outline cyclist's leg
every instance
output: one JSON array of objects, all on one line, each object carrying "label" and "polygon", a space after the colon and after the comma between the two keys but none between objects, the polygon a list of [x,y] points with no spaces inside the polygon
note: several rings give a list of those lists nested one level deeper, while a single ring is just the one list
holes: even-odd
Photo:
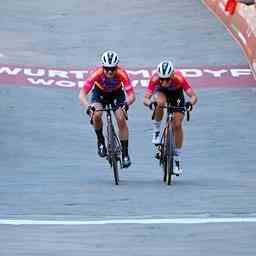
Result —
[{"label": "cyclist's leg", "polygon": [[157,103],[157,105],[155,111],[155,119],[156,121],[160,121],[162,120],[164,111],[163,110],[167,100],[166,93],[165,95],[164,91],[159,90],[155,92],[153,96],[153,101],[154,99]]},{"label": "cyclist's leg", "polygon": [[[182,174],[181,163],[181,155],[183,143],[183,129],[182,125],[184,118],[184,111],[180,110],[182,111],[176,112],[174,112],[172,118],[172,126],[174,135],[175,149],[175,155],[174,159],[176,164],[176,173]],[[184,97],[183,92],[184,91],[180,90],[179,91],[175,93],[176,94],[172,96],[171,101],[172,105],[178,107],[184,107],[185,101]]]},{"label": "cyclist's leg", "polygon": [[115,113],[116,118],[118,127],[119,129],[119,136],[122,147],[122,155],[123,163],[124,167],[129,167],[131,164],[128,148],[129,134],[128,125],[123,112],[121,108],[119,108]]},{"label": "cyclist's leg", "polygon": [[[176,112],[173,113],[172,120],[171,119],[172,125],[172,129],[173,127],[175,146],[177,150],[181,149],[183,144],[183,133],[182,124],[184,117],[184,110],[181,109]],[[182,87],[179,90],[173,91],[168,94],[168,99],[172,106],[175,107],[179,107],[183,108],[185,104],[185,100]]]},{"label": "cyclist's leg", "polygon": [[[103,127],[102,116],[103,112],[99,111],[95,111],[93,115],[93,124],[94,128],[97,138],[98,153],[100,157],[105,157],[107,152],[106,153],[105,139],[103,133]],[[96,110],[100,110],[103,109],[102,96],[98,90],[93,90],[91,100],[91,104],[94,106]]]},{"label": "cyclist's leg", "polygon": [[[93,115],[93,125],[95,130],[98,129],[102,129],[103,125],[102,118],[102,112],[100,111],[95,111]],[[96,110],[100,110],[104,108],[103,107],[101,103],[99,102],[92,102],[92,104],[91,105],[95,107]]]},{"label": "cyclist's leg", "polygon": [[184,113],[180,112],[175,112],[174,114],[173,112],[172,125],[174,135],[175,149],[175,154],[174,159],[175,163],[174,172],[176,174],[182,174],[181,161],[181,157],[183,141],[183,131],[182,124],[184,117]]},{"label": "cyclist's leg", "polygon": [[126,120],[122,109],[120,108],[115,111],[115,115],[117,122],[117,123],[119,130],[119,135],[120,141],[127,140],[128,140],[129,131],[128,130],[128,125]]},{"label": "cyclist's leg", "polygon": [[183,144],[183,132],[182,123],[184,118],[184,114],[180,112],[175,112],[173,115],[172,125],[174,134],[174,138],[175,144],[176,149],[181,149]]},{"label": "cyclist's leg", "polygon": [[115,96],[114,102],[115,106],[114,107],[118,109],[115,111],[115,115],[117,122],[117,123],[119,130],[119,136],[122,147],[122,153],[123,165],[124,167],[128,167],[132,164],[131,163],[128,150],[129,132],[128,128],[128,124],[123,111],[120,107],[124,105],[125,101],[125,94],[123,90],[119,90]]},{"label": "cyclist's leg", "polygon": [[159,144],[160,144],[160,132],[161,122],[163,117],[164,111],[164,107],[166,103],[167,99],[165,92],[157,89],[153,96],[153,100],[157,102],[157,105],[155,110],[155,114],[153,122],[153,134],[152,143],[156,145]]}]

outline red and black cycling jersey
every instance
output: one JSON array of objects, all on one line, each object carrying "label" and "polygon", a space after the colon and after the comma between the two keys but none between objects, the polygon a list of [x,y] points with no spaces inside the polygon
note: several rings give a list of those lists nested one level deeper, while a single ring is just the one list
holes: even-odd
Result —
[{"label": "red and black cycling jersey", "polygon": [[114,77],[110,79],[105,76],[104,72],[103,67],[101,67],[97,68],[95,72],[94,72],[88,77],[84,83],[83,90],[87,93],[89,93],[94,86],[102,92],[105,93],[110,93],[116,91],[122,87],[123,87],[125,91],[129,96],[129,94],[134,92],[134,90],[127,73],[124,69],[119,66],[118,66]]},{"label": "red and black cycling jersey", "polygon": [[168,86],[166,87],[161,86],[161,81],[158,74],[156,73],[152,76],[147,87],[147,92],[151,94],[155,92],[155,90],[162,87],[163,88],[166,90],[171,91],[177,91],[182,88],[185,91],[189,90],[191,87],[188,82],[184,77],[180,71],[176,70],[173,77],[168,81]]}]

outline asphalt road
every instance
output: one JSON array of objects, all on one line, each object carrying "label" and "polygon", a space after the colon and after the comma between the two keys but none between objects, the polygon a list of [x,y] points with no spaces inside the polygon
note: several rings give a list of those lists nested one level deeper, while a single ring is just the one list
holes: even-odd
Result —
[{"label": "asphalt road", "polygon": [[[256,217],[255,196],[255,123],[256,91],[254,87],[203,89],[198,90],[199,102],[192,114],[191,123],[184,123],[185,139],[183,154],[184,176],[176,179],[172,187],[167,187],[161,181],[161,171],[153,156],[153,148],[151,144],[151,128],[150,113],[142,104],[144,89],[137,89],[137,101],[129,112],[130,148],[133,165],[120,173],[121,185],[114,187],[112,173],[105,161],[97,157],[94,132],[83,114],[78,101],[78,91],[56,88],[16,87],[7,85],[0,88],[0,220],[30,220],[30,225],[12,225],[0,224],[0,255],[171,255],[255,255],[256,222],[240,223],[178,224],[128,224],[86,225],[85,221],[118,220],[200,218],[228,218],[232,221],[239,217]],[[0,9],[1,63],[72,67],[96,65],[101,52],[111,47],[120,53],[122,63],[130,67],[154,66],[164,57],[172,57],[178,66],[195,65],[199,66],[247,63],[239,48],[222,27],[200,2],[166,1],[130,1],[126,3],[115,1],[76,1],[63,2],[7,1]],[[49,225],[32,224],[31,220],[38,221],[84,221],[84,225]]]}]

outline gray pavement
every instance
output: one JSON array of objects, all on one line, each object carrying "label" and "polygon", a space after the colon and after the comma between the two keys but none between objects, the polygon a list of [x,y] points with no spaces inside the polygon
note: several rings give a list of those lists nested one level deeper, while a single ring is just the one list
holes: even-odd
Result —
[{"label": "gray pavement", "polygon": [[53,2],[48,0],[42,1],[31,1],[9,0],[2,5],[0,11],[1,53],[6,56],[1,62],[12,64],[39,64],[47,66],[68,67],[78,66],[85,67],[97,64],[101,53],[106,49],[111,48],[120,53],[121,62],[129,67],[156,66],[162,58],[172,57],[177,65],[212,65],[235,64],[247,64],[240,48],[232,40],[223,27],[199,1],[163,1],[155,0],[141,1],[133,0],[122,2],[114,0],[104,1],[99,0],[91,1],[72,0],[66,1],[57,0]]},{"label": "gray pavement", "polygon": [[[132,167],[120,173],[121,186],[114,186],[112,174],[107,164],[96,155],[95,136],[79,105],[77,97],[78,91],[57,88],[13,87],[7,85],[0,87],[0,219],[59,220],[93,220],[142,218],[219,217],[256,216],[255,191],[256,174],[255,168],[255,88],[234,89],[222,88],[198,90],[199,102],[192,116],[191,122],[184,124],[186,138],[183,153],[184,176],[176,179],[173,186],[167,187],[161,181],[161,170],[152,156],[150,112],[142,106],[143,89],[137,90],[137,101],[129,113],[131,155],[133,162]],[[0,8],[1,53],[5,55],[0,61],[4,63],[56,66],[89,66],[97,63],[97,57],[102,50],[111,47],[120,52],[123,63],[131,67],[155,66],[163,56],[173,56],[178,65],[202,65],[247,64],[240,49],[210,13],[199,2],[183,3],[179,1],[151,1],[120,3],[116,1],[78,1],[56,2],[9,1]],[[157,255],[227,255],[255,255],[255,224],[238,223],[178,225],[170,224],[135,225],[53,226],[18,226],[0,225],[0,255]]]},{"label": "gray pavement", "polygon": [[[47,255],[131,255],[139,256],[156,255],[190,255],[194,256],[201,255],[207,255],[211,256],[220,255],[233,255],[237,256],[244,255],[255,255],[255,249],[252,245],[253,234],[255,231],[255,225],[237,224],[233,225],[223,224],[221,225],[191,226],[162,225],[156,226],[152,225],[144,226],[139,225],[119,226],[101,226],[100,228],[90,227],[51,227],[18,227],[12,226],[5,228],[4,233],[0,232],[0,237],[5,246],[1,251],[1,255],[38,255],[42,256]],[[221,235],[225,232],[225,236]]]}]

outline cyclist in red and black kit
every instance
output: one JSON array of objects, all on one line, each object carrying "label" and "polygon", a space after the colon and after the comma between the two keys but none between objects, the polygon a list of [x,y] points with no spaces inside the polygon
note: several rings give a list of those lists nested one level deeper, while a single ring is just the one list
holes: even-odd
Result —
[{"label": "cyclist in red and black kit", "polygon": [[[156,145],[160,144],[160,133],[161,121],[163,117],[164,111],[164,107],[167,101],[167,99],[171,102],[172,106],[179,107],[185,107],[188,111],[192,111],[193,107],[197,101],[197,96],[195,92],[191,87],[180,71],[174,69],[172,61],[162,61],[157,67],[157,72],[151,77],[145,94],[143,103],[151,109],[155,108],[155,117],[153,121],[153,136],[152,143]],[[182,123],[184,116],[184,111],[181,110],[173,113],[173,118],[172,125],[174,133],[175,145],[175,164],[174,173],[180,175],[182,174],[182,170],[180,162],[181,156],[181,150],[183,142],[183,134]],[[191,100],[185,103],[184,92]]]},{"label": "cyclist in red and black kit", "polygon": [[[122,153],[123,167],[127,168],[132,164],[128,152],[128,127],[124,112],[128,110],[128,108],[135,100],[135,95],[134,90],[126,71],[118,65],[119,61],[118,55],[113,51],[105,51],[101,58],[102,66],[100,67],[85,80],[83,88],[80,91],[79,96],[80,104],[87,108],[87,113],[91,113],[95,110],[102,110],[107,102],[111,102],[112,108],[116,109],[115,114],[119,131],[119,135],[122,147]],[[106,151],[105,139],[103,133],[102,111],[96,111],[93,115],[93,124],[97,138],[98,151],[99,157],[105,157],[107,152]],[[92,91],[91,102],[88,101],[87,96]]]}]

